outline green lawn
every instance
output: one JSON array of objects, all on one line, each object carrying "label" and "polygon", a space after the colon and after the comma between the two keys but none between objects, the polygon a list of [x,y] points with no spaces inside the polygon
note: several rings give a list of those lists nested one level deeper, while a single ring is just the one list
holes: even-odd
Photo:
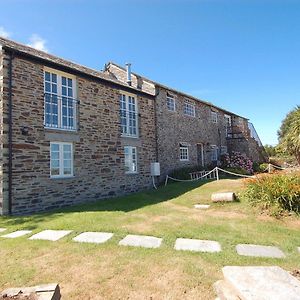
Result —
[{"label": "green lawn", "polygon": [[[59,282],[65,299],[205,299],[215,299],[212,284],[222,277],[221,268],[225,265],[279,265],[288,270],[300,268],[300,255],[295,248],[300,247],[300,218],[290,217],[279,220],[261,214],[246,203],[212,204],[211,208],[205,211],[194,209],[192,204],[201,203],[209,203],[211,192],[222,191],[239,191],[242,187],[242,180],[227,180],[216,182],[174,183],[155,191],[148,191],[124,197],[99,201],[95,203],[77,206],[54,212],[23,217],[0,217],[0,227],[8,228],[7,232],[23,229],[30,229],[35,233],[45,229],[72,229],[73,233],[57,242],[28,240],[24,237],[10,240],[0,239],[0,261],[2,268],[0,279],[0,288],[52,282]],[[235,247],[239,243],[249,243],[279,246],[288,256],[284,259],[273,259],[241,257],[236,254]],[[206,253],[178,252],[173,249],[177,237],[215,240],[221,243],[222,252],[216,254]],[[118,241],[128,233],[150,235],[164,238],[162,247],[158,249],[135,248],[118,246]],[[100,245],[74,243],[71,238],[84,231],[107,231],[115,234],[107,243]]]}]

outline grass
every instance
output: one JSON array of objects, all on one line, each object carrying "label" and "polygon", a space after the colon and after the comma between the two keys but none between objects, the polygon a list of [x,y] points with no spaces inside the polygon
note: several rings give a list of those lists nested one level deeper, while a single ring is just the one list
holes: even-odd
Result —
[{"label": "grass", "polygon": [[[19,217],[0,217],[0,227],[8,228],[7,232],[23,229],[30,229],[35,233],[45,229],[72,229],[73,233],[57,242],[29,240],[25,237],[16,239],[0,239],[0,263],[2,267],[0,278],[0,285],[2,289],[9,287],[54,282],[59,282],[65,299],[214,299],[212,284],[222,277],[221,268],[226,265],[278,265],[288,270],[300,268],[300,256],[295,248],[300,247],[300,219],[294,216],[278,220],[261,214],[243,202],[237,202],[224,205],[214,203],[209,210],[204,211],[193,209],[193,203],[209,203],[211,192],[222,191],[240,191],[242,187],[242,180],[232,180],[226,179],[215,182],[174,183],[155,191],[148,191],[118,198],[105,200],[52,212]],[[249,243],[279,246],[288,256],[284,259],[253,258],[238,256],[234,247],[239,243]],[[177,237],[218,240],[224,250],[218,254],[204,253],[180,252],[173,249]],[[128,233],[137,234],[152,235],[163,238],[163,246],[158,249],[135,248],[118,246],[118,241]],[[112,239],[101,245],[72,243],[72,238],[83,231],[105,231],[115,233]]]}]

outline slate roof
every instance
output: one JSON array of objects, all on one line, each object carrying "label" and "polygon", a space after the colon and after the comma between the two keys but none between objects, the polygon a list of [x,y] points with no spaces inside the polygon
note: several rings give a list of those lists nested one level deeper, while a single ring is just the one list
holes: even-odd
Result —
[{"label": "slate roof", "polygon": [[[98,71],[70,61],[64,59],[45,52],[38,50],[26,45],[1,37],[0,38],[0,48],[6,49],[14,52],[23,55],[34,58],[53,64],[61,66],[65,68],[79,72],[102,80],[122,86],[126,88],[126,89],[130,89],[141,92],[140,90],[130,86],[126,83],[119,81],[105,73],[101,71]],[[154,96],[146,91],[142,91],[142,92]]]}]

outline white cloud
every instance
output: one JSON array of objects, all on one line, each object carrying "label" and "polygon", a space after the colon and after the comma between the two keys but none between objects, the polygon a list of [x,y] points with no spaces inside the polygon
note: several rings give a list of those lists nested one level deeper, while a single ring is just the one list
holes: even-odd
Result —
[{"label": "white cloud", "polygon": [[30,40],[30,43],[27,45],[41,51],[48,52],[48,50],[46,46],[47,41],[36,34],[32,34],[29,40]]},{"label": "white cloud", "polygon": [[10,36],[10,33],[4,29],[5,28],[0,26],[0,37],[7,38]]}]

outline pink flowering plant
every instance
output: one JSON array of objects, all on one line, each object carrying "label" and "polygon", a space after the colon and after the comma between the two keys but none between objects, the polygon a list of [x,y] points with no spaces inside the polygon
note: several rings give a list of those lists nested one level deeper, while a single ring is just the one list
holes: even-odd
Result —
[{"label": "pink flowering plant", "polygon": [[231,155],[227,154],[222,155],[221,159],[222,167],[223,167],[227,169],[242,171],[239,173],[252,174],[253,174],[253,161],[244,154],[240,154],[242,153],[234,151],[230,154]]}]

